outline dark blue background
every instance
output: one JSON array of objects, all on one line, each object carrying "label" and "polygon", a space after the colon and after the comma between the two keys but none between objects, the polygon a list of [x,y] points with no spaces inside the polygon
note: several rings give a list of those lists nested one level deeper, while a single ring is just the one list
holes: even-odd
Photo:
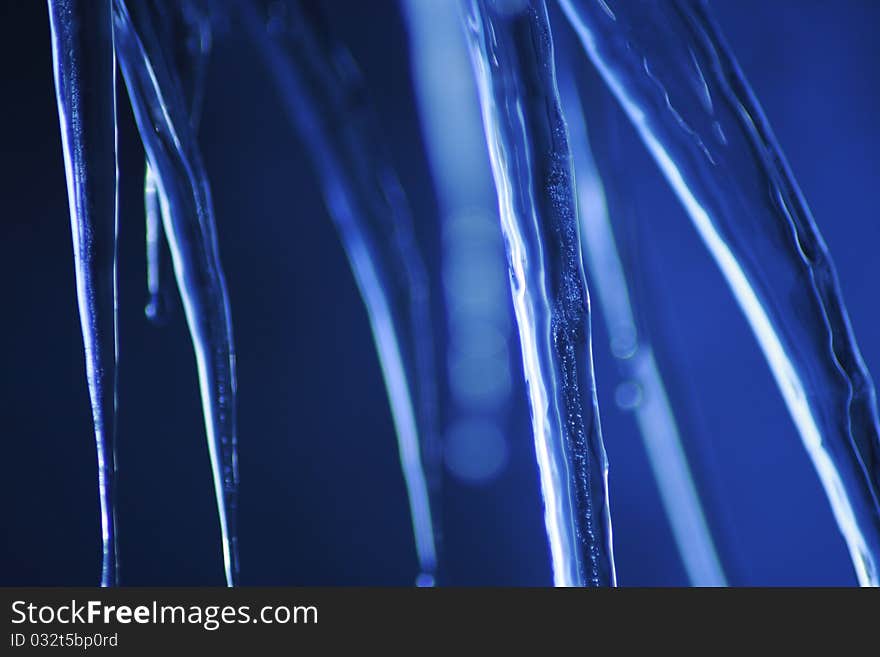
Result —
[{"label": "dark blue background", "polygon": [[[417,568],[391,421],[363,307],[304,155],[251,48],[234,33],[219,37],[210,65],[206,105],[200,133],[218,217],[221,252],[229,283],[239,362],[242,580],[246,584],[411,584]],[[2,6],[0,135],[2,323],[0,511],[0,584],[89,584],[97,582],[99,559],[95,458],[74,289],[69,223],[44,2],[7,2]],[[713,510],[734,584],[853,584],[852,569],[819,485],[750,332],[705,250],[643,149],[624,131],[634,203],[651,211],[652,221],[639,233],[655,336],[664,338],[663,358]],[[873,35],[880,20],[880,4],[870,1],[726,0],[714,2],[716,14],[775,130],[834,256],[853,323],[869,368],[880,372],[877,297],[879,226],[877,219],[880,42]],[[157,330],[144,320],[143,156],[122,85],[119,100],[121,369],[119,435],[121,560],[124,584],[222,584],[218,532],[191,347],[177,300],[170,324]],[[550,573],[527,414],[521,392],[512,420],[510,464],[500,479],[480,488],[447,481],[443,501],[446,565],[441,582],[449,584],[548,584]],[[412,93],[404,27],[394,2],[327,2],[333,21],[365,71],[391,151],[419,221],[418,232],[433,271],[439,266],[435,203]],[[595,353],[606,443],[612,463],[612,499],[618,571],[622,585],[686,583],[633,422],[612,403],[616,376],[602,325],[596,320]]]}]

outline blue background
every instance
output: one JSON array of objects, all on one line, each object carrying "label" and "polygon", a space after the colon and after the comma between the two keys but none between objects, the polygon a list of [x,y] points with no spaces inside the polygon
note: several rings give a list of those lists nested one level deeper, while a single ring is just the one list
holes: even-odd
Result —
[{"label": "blue background", "polygon": [[[200,137],[213,190],[233,314],[239,365],[242,581],[246,584],[411,584],[417,570],[393,430],[365,312],[309,166],[249,45],[234,33],[219,36],[212,57]],[[76,305],[65,185],[54,96],[46,6],[41,1],[2,4],[0,138],[2,323],[0,501],[0,584],[94,584],[100,567],[95,458]],[[733,584],[854,584],[854,575],[822,491],[756,345],[717,270],[649,158],[628,128],[620,131],[634,207],[650,208],[651,221],[640,223],[634,243],[646,266],[641,292],[660,353],[713,516]],[[795,0],[728,0],[712,2],[718,19],[770,120],[836,262],[854,328],[869,369],[880,372],[877,296],[879,227],[875,201],[880,169],[876,115],[880,112],[880,42],[873,35],[880,20],[880,3]],[[168,325],[157,329],[146,322],[142,195],[143,155],[122,85],[119,95],[120,241],[120,548],[123,584],[222,584],[218,532],[192,352],[177,299]],[[551,580],[525,398],[519,389],[509,425],[509,464],[497,480],[478,487],[447,479],[443,499],[445,564],[441,584],[548,584]],[[419,221],[417,229],[432,272],[439,267],[436,205],[412,91],[404,25],[394,2],[326,2],[334,24],[365,72],[392,155]],[[605,439],[611,461],[612,508],[619,579],[625,586],[686,584],[634,423],[612,401],[617,373],[598,317],[594,346]],[[435,298],[442,299],[438,276],[433,277]]]}]

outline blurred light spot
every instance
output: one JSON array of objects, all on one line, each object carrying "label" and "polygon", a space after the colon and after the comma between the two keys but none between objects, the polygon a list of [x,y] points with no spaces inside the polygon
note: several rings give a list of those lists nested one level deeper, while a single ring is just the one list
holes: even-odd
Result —
[{"label": "blurred light spot", "polygon": [[445,436],[444,454],[446,466],[450,473],[461,480],[470,483],[485,483],[497,477],[508,463],[508,447],[505,439],[494,423],[476,419],[458,421],[450,427]]},{"label": "blurred light spot", "polygon": [[443,274],[443,280],[450,305],[460,308],[466,308],[471,312],[490,316],[498,313],[506,306],[508,294],[506,272],[502,257],[484,249],[480,249],[469,246],[447,251]]},{"label": "blurred light spot", "polygon": [[633,324],[626,322],[615,327],[611,334],[611,349],[614,356],[619,359],[629,359],[634,355],[638,347],[637,336],[637,332]]},{"label": "blurred light spot", "polygon": [[[444,242],[458,245],[463,242],[481,245],[496,251],[500,251],[502,246],[502,235],[496,210],[474,207],[465,210],[447,214],[444,219],[441,229]],[[460,167],[460,162],[455,164]]]},{"label": "blurred light spot", "polygon": [[449,378],[451,391],[456,401],[463,406],[471,407],[496,405],[505,401],[510,391],[511,385],[507,353],[477,356],[463,355],[452,352],[449,356]]},{"label": "blurred light spot", "polygon": [[416,579],[415,583],[417,587],[422,588],[429,588],[435,586],[435,580],[434,576],[428,573],[419,573]]},{"label": "blurred light spot", "polygon": [[492,323],[481,318],[474,318],[468,322],[460,322],[450,327],[450,334],[449,339],[453,349],[464,356],[478,357],[493,356],[507,353],[507,343],[505,335]]},{"label": "blurred light spot", "polygon": [[615,401],[618,407],[623,410],[630,411],[639,407],[642,402],[643,395],[641,386],[637,383],[633,381],[624,381],[618,385],[615,391]]}]

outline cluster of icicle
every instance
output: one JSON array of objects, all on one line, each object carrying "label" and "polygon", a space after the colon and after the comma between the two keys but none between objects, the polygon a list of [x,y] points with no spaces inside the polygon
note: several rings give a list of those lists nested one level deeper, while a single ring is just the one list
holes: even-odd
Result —
[{"label": "cluster of icicle", "polygon": [[[227,584],[238,583],[235,349],[211,195],[196,136],[215,12],[247,31],[277,86],[278,94],[315,170],[366,307],[392,411],[410,506],[422,586],[435,583],[440,459],[436,357],[427,272],[417,245],[407,200],[387,155],[357,65],[313,7],[297,1],[48,0],[58,106],[67,177],[79,307],[97,446],[103,546],[102,586],[117,585],[115,484],[117,327],[116,244],[118,227],[115,75],[117,58],[147,157],[145,183],[149,318],[160,314],[159,250],[167,243],[194,348],[217,501]],[[470,54],[505,244],[555,584],[565,586],[615,585],[608,479],[591,354],[589,276],[621,371],[642,391],[636,417],[682,560],[694,585],[726,585],[726,579],[649,339],[638,330],[628,270],[621,263],[571,64],[581,53],[563,52],[558,62],[545,0],[462,0],[439,13],[432,0],[406,0],[411,26],[453,10],[461,17],[436,24],[459,32],[453,40]],[[753,329],[823,486],[862,585],[878,585],[880,551],[880,444],[874,387],[855,343],[829,253],[750,89],[702,0],[558,0],[582,46],[680,199]]]}]

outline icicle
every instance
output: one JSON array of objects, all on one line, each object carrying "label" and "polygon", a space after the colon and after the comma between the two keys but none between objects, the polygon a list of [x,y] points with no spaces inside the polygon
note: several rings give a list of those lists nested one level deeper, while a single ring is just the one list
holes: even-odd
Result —
[{"label": "icicle", "polygon": [[571,71],[559,67],[565,72],[560,74],[561,97],[568,123],[576,168],[580,223],[584,255],[610,338],[611,350],[626,380],[618,386],[620,405],[633,411],[675,541],[688,577],[694,586],[726,586],[727,582],[690,469],[673,410],[650,343],[646,337],[638,332],[626,274],[618,252],[605,198],[603,184],[592,155],[584,113]]},{"label": "icicle", "polygon": [[511,288],[519,328],[545,511],[545,517],[556,585],[615,585],[607,479],[607,460],[602,440],[596,396],[590,340],[590,305],[580,252],[572,159],[556,86],[552,41],[545,3],[540,0],[465,0],[466,22],[497,190],[511,273]]},{"label": "icicle", "polygon": [[880,450],[875,389],[857,348],[829,252],[754,96],[701,1],[639,2],[560,0],[591,59],[617,97],[684,206],[728,282],[761,347],[826,492],[839,527],[847,543],[860,582],[864,585],[880,585]]},{"label": "icicle", "polygon": [[163,213],[164,228],[171,252],[174,269],[196,355],[204,416],[217,500],[227,583],[232,587],[238,580],[237,535],[238,472],[236,446],[236,392],[234,347],[227,291],[220,263],[210,191],[179,81],[167,59],[148,3],[114,0],[114,13],[117,50],[137,123],[152,170],[156,172],[160,198],[167,199],[168,211]]},{"label": "icicle", "polygon": [[417,579],[420,585],[433,584],[436,566],[436,511],[432,515],[430,491],[436,508],[439,482],[439,450],[437,444],[433,323],[430,313],[427,277],[415,239],[407,201],[381,143],[379,129],[374,120],[356,64],[342,45],[335,42],[297,2],[273,3],[269,11],[261,10],[259,2],[238,2],[241,15],[275,81],[282,100],[321,180],[325,201],[335,223],[366,306],[385,381],[397,435],[402,468],[406,482],[417,551],[422,572]]},{"label": "icicle", "polygon": [[97,447],[102,536],[101,586],[115,586],[118,582],[115,488],[116,473],[117,335],[116,305],[117,191],[115,63],[110,1],[49,0],[55,82],[66,172],[74,253],[78,304],[85,350],[86,369]]}]

